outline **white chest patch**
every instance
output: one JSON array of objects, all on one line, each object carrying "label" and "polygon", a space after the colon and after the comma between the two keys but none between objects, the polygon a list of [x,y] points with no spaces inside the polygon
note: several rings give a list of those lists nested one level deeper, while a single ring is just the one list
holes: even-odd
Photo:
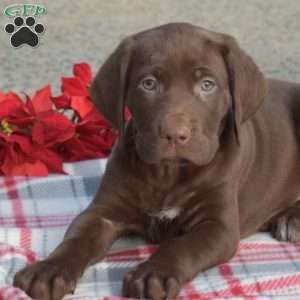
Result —
[{"label": "white chest patch", "polygon": [[171,208],[162,210],[159,212],[151,215],[155,217],[156,217],[160,219],[167,219],[171,220],[175,218],[180,214],[181,210],[181,209],[177,207],[175,207]]}]

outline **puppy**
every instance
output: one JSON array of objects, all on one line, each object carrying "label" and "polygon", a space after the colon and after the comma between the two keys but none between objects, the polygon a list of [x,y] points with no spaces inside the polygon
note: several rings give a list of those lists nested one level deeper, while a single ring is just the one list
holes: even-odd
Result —
[{"label": "puppy", "polygon": [[[66,234],[64,240],[47,259],[27,267],[16,274],[13,285],[23,289],[36,300],[57,300],[74,290],[77,281],[87,267],[103,258],[115,240],[129,233],[139,234],[160,245],[156,253],[124,277],[123,296],[158,299],[176,297],[183,285],[194,278],[198,273],[227,260],[234,255],[240,239],[254,233],[264,227],[271,227],[277,238],[294,241],[300,240],[299,222],[300,210],[296,202],[300,193],[300,152],[297,131],[299,125],[300,99],[300,85],[265,78],[251,58],[241,49],[232,37],[184,23],[173,23],[148,30],[126,38],[108,58],[96,76],[91,87],[91,96],[98,108],[119,132],[119,139],[110,158],[99,191],[88,208],[73,221]],[[129,106],[133,118],[125,125],[124,121],[124,106]]]}]

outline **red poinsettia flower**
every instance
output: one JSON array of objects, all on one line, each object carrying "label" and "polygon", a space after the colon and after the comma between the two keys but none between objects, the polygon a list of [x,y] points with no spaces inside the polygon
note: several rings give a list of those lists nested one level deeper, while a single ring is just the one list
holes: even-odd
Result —
[{"label": "red poinsettia flower", "polygon": [[73,73],[76,77],[80,79],[88,86],[92,79],[92,74],[91,67],[86,63],[78,63],[80,64],[75,64],[73,68]]},{"label": "red poinsettia flower", "polygon": [[31,98],[27,96],[27,101],[26,103],[28,108],[32,114],[37,116],[40,112],[41,113],[53,110],[53,103],[51,100],[52,95],[50,86],[48,85],[43,88],[37,91],[33,97],[34,98]]},{"label": "red poinsettia flower", "polygon": [[0,137],[1,143],[0,147],[1,155],[1,171],[6,175],[20,175],[43,176],[49,172],[63,172],[62,165],[62,158],[50,147],[72,137],[75,133],[75,128],[71,121],[57,112],[52,110],[51,93],[50,86],[47,86],[37,92],[32,99],[27,96],[26,102],[22,101],[18,96],[13,93],[9,93],[5,95],[1,92],[1,103],[5,109],[1,111],[0,120]]},{"label": "red poinsettia flower", "polygon": [[75,129],[73,123],[64,115],[59,113],[53,109],[53,104],[51,100],[52,96],[50,86],[46,86],[37,92],[32,99],[29,97],[27,97],[26,107],[29,112],[34,119],[31,129],[32,140],[34,143],[48,147],[55,145],[64,141],[72,137],[75,133]]},{"label": "red poinsettia flower", "polygon": [[72,109],[75,113],[76,118],[75,127],[75,135],[70,139],[64,142],[61,147],[59,147],[61,153],[66,161],[73,161],[90,158],[105,157],[109,154],[110,150],[116,139],[116,135],[112,130],[110,125],[101,115],[97,110],[89,95],[88,87],[92,78],[92,74],[90,66],[84,63],[74,65],[73,71],[74,77],[62,79],[62,95],[53,99],[53,101],[57,108]]},{"label": "red poinsettia flower", "polygon": [[116,135],[105,119],[101,118],[99,114],[94,110],[87,114],[83,120],[79,122],[75,125],[75,129],[76,133],[72,138],[66,141],[60,146],[59,151],[66,161],[75,161],[84,159],[99,158],[103,158],[108,156],[115,141]]},{"label": "red poinsettia flower", "polygon": [[33,141],[38,144],[42,144],[46,146],[50,146],[63,141],[71,137],[75,133],[74,126],[68,118],[54,110],[53,109],[53,104],[51,100],[51,90],[49,85],[37,91],[33,98],[27,96],[26,103],[19,107],[16,112],[9,117],[8,121],[16,125],[28,124],[30,120],[30,126],[32,138]]},{"label": "red poinsettia flower", "polygon": [[0,97],[0,104],[2,109],[0,115],[0,120],[6,119],[8,123],[18,126],[19,128],[23,128],[33,124],[36,118],[45,112],[48,112],[52,110],[53,104],[51,100],[51,91],[50,86],[47,86],[36,92],[33,98],[27,97],[26,101],[24,101],[17,95],[12,92],[9,93]]},{"label": "red poinsettia flower", "polygon": [[6,94],[1,93],[0,98],[1,111],[0,112],[0,121],[4,120],[10,124],[20,125],[24,125],[25,126],[32,122],[32,118],[30,114],[27,110],[25,105],[21,98],[13,92],[9,92]]},{"label": "red poinsettia flower", "polygon": [[7,176],[44,176],[48,175],[48,172],[57,172],[62,173],[62,158],[53,151],[52,151],[43,147],[35,147],[28,136],[20,134],[13,134],[11,135],[0,132],[0,155],[1,161],[0,168],[0,172]]},{"label": "red poinsettia flower", "polygon": [[[85,63],[73,65],[73,77],[62,78],[62,95],[53,98],[49,84],[37,91],[33,97],[26,96],[24,102],[19,96],[12,92],[5,94],[0,91],[0,173],[7,175],[17,175],[40,176],[46,175],[50,172],[59,172],[63,174],[62,161],[75,161],[92,158],[107,157],[117,137],[116,133],[94,105],[89,96],[89,87],[92,77],[91,67]],[[130,112],[126,107],[125,114],[125,120],[130,119]]]},{"label": "red poinsettia flower", "polygon": [[0,119],[7,118],[11,113],[15,113],[22,105],[24,105],[21,99],[15,94],[12,92],[10,92],[6,94],[2,93],[0,93],[0,102],[1,108],[0,115]]},{"label": "red poinsettia flower", "polygon": [[75,133],[75,127],[73,123],[69,119],[63,115],[57,112],[51,111],[40,116],[38,120],[37,119],[32,128],[32,138],[33,142],[39,145],[43,145],[47,147],[53,146],[71,138]]},{"label": "red poinsettia flower", "polygon": [[61,88],[63,94],[57,97],[53,97],[52,100],[56,107],[60,109],[61,108],[65,109],[72,108],[78,100],[84,101],[84,99],[89,98],[89,94],[88,87],[92,78],[92,73],[91,69],[89,65],[85,63],[74,64],[73,71],[74,77],[62,77],[62,83]]}]

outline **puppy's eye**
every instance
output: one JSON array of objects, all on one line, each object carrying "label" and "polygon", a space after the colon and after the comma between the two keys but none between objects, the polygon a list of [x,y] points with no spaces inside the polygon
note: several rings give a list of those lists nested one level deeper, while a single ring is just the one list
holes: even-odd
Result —
[{"label": "puppy's eye", "polygon": [[141,86],[146,90],[153,91],[157,90],[158,86],[158,84],[157,80],[153,77],[147,77],[141,81]]},{"label": "puppy's eye", "polygon": [[204,79],[200,82],[200,84],[201,90],[205,92],[209,92],[213,91],[216,86],[215,80],[214,82],[212,79],[208,79],[206,78]]}]

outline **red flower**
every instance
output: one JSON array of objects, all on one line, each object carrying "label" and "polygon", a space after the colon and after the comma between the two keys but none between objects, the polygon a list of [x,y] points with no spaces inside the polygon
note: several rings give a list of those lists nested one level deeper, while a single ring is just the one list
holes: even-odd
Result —
[{"label": "red flower", "polygon": [[62,164],[62,159],[56,152],[41,145],[36,145],[30,141],[30,137],[19,133],[11,134],[11,135],[0,132],[0,171],[7,176],[19,176],[23,175],[32,176],[44,176],[48,174],[48,172],[63,173]]},{"label": "red flower", "polygon": [[62,84],[61,89],[63,94],[57,97],[53,97],[52,100],[57,108],[70,108],[70,104],[76,102],[76,100],[71,101],[74,96],[78,99],[89,98],[89,94],[88,87],[92,78],[92,74],[91,69],[89,65],[85,63],[74,64],[73,71],[74,77],[62,77]]},{"label": "red flower", "polygon": [[37,119],[32,128],[32,139],[36,144],[43,145],[47,147],[50,147],[65,141],[71,138],[75,133],[75,127],[73,123],[69,119],[63,115],[57,112],[51,111],[40,115],[38,121]]},{"label": "red flower", "polygon": [[14,113],[23,105],[24,105],[22,101],[17,95],[12,92],[10,92],[6,94],[0,93],[0,102],[1,108],[0,115],[0,119],[7,118],[10,114]]},{"label": "red flower", "polygon": [[51,93],[50,86],[47,86],[37,92],[31,100],[29,96],[24,103],[18,96],[11,92],[6,95],[1,93],[0,101],[5,109],[1,111],[0,120],[0,149],[1,153],[0,170],[6,175],[19,175],[42,176],[46,175],[50,172],[63,172],[62,165],[62,158],[50,147],[72,137],[75,132],[74,125],[64,116],[52,110]]},{"label": "red flower", "polygon": [[75,64],[73,68],[73,72],[76,77],[80,79],[88,86],[92,79],[92,72],[90,66],[86,63],[81,63],[79,64]]},{"label": "red flower", "polygon": [[100,114],[91,100],[89,94],[88,87],[92,78],[92,73],[89,65],[84,63],[80,64],[76,64],[73,69],[74,77],[62,79],[62,87],[63,95],[55,98],[53,100],[57,108],[71,108],[75,112],[77,122],[75,122],[75,134],[71,139],[67,140],[59,147],[59,151],[66,161],[74,161],[92,158],[107,157],[110,152],[111,148],[115,141],[116,135],[107,121]]},{"label": "red flower", "polygon": [[65,109],[70,107],[70,97],[69,97],[64,94],[61,95],[56,97],[52,97],[52,101],[57,109]]},{"label": "red flower", "polygon": [[67,97],[78,96],[88,97],[89,96],[87,87],[85,83],[81,79],[77,77],[69,78],[64,77],[63,79],[62,77],[62,91]]},{"label": "red flower", "polygon": [[[62,78],[62,94],[57,97],[53,97],[49,85],[37,91],[33,97],[26,96],[26,102],[12,92],[5,94],[0,91],[0,173],[10,176],[15,175],[42,176],[47,175],[49,171],[63,173],[62,161],[75,161],[84,159],[104,157],[108,156],[117,136],[110,125],[96,109],[90,98],[88,89],[92,76],[91,68],[87,63],[74,64],[73,71],[74,77]],[[127,121],[131,117],[127,108],[124,115]]]},{"label": "red flower", "polygon": [[10,124],[14,124],[20,128],[23,128],[33,124],[36,118],[45,112],[48,112],[52,110],[53,104],[51,100],[51,93],[50,86],[47,86],[42,89],[36,92],[35,96],[31,99],[27,96],[26,102],[22,101],[20,97],[12,92],[9,93],[0,97],[0,104],[3,109],[0,114],[0,119],[6,119]]},{"label": "red flower", "polygon": [[70,107],[77,113],[81,120],[83,119],[93,110],[95,111],[96,109],[94,105],[88,97],[76,96],[72,96],[74,97],[71,97]]},{"label": "red flower", "polygon": [[90,113],[86,115],[84,119],[75,125],[75,129],[76,133],[72,138],[64,142],[59,149],[60,152],[66,161],[75,161],[84,159],[99,158],[103,158],[108,156],[115,141],[116,135],[105,119],[101,118],[99,114],[95,111],[91,111]]},{"label": "red flower", "polygon": [[47,86],[42,89],[38,91],[32,99],[27,97],[26,107],[34,119],[31,129],[32,141],[39,145],[43,145],[47,147],[50,147],[57,144],[62,142],[70,138],[75,134],[75,130],[74,126],[70,120],[65,116],[53,110],[53,104],[51,100],[51,91],[50,86]]}]

